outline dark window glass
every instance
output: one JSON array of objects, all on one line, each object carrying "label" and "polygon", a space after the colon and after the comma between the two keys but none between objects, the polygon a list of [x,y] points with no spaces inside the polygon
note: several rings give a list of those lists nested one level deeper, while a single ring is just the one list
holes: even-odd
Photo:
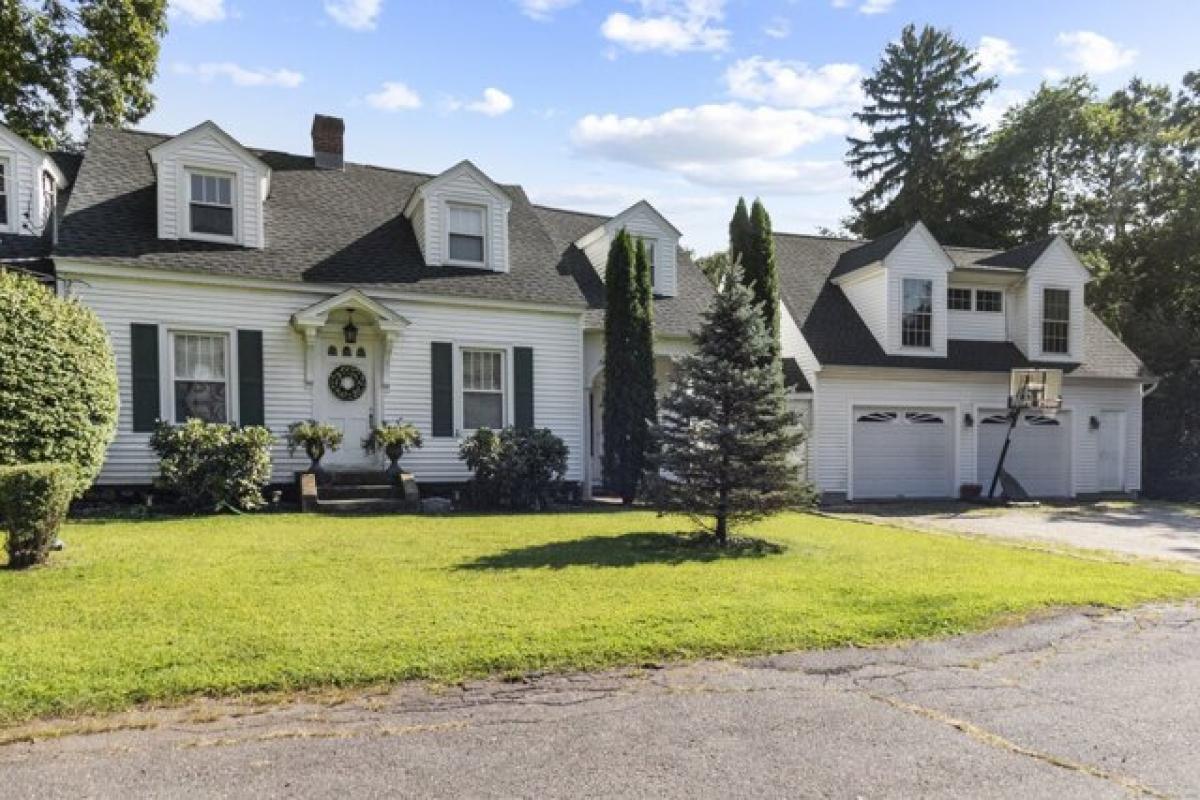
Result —
[{"label": "dark window glass", "polygon": [[1046,288],[1043,293],[1043,351],[1047,353],[1064,354],[1069,353],[1070,297],[1070,290]]},{"label": "dark window glass", "polygon": [[932,347],[932,281],[917,279],[903,279],[903,310],[901,331],[902,335],[902,345],[908,347]]},{"label": "dark window glass", "polygon": [[976,290],[975,295],[975,310],[982,312],[1002,312],[1002,292],[994,290]]},{"label": "dark window glass", "polygon": [[8,225],[8,197],[7,176],[6,167],[8,162],[0,161],[0,225]]},{"label": "dark window glass", "polygon": [[484,262],[484,242],[482,236],[451,233],[449,237],[449,256],[451,260],[470,262]]},{"label": "dark window glass", "polygon": [[191,232],[210,235],[233,236],[234,232],[232,194],[232,178],[227,176],[208,175],[192,173],[190,177],[190,215]]},{"label": "dark window glass", "polygon": [[948,288],[948,309],[955,310],[969,311],[972,307],[972,294],[970,289],[954,288]]}]

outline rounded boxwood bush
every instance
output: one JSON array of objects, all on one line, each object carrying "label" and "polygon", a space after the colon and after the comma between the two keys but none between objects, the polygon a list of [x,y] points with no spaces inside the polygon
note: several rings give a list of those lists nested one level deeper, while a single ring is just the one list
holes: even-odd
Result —
[{"label": "rounded boxwood bush", "polygon": [[57,297],[53,291],[27,276],[0,270],[0,411],[0,465],[40,462],[70,463],[77,473],[73,495],[81,495],[95,480],[116,427],[118,400],[115,362],[106,331],[94,313],[77,302]]},{"label": "rounded boxwood bush", "polygon": [[66,516],[77,479],[75,466],[67,464],[43,463],[0,467],[0,525],[7,530],[6,548],[9,554],[8,567],[18,569],[44,563]]}]

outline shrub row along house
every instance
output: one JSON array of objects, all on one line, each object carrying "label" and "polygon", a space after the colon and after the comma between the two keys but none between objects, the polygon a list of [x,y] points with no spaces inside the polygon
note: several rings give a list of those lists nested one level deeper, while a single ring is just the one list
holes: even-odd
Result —
[{"label": "shrub row along house", "polygon": [[[604,263],[612,238],[623,228],[644,242],[653,264],[656,375],[664,392],[674,358],[685,352],[714,291],[680,246],[680,232],[646,201],[610,217],[533,205],[519,186],[498,184],[467,160],[435,176],[345,162],[342,120],[318,115],[312,125],[313,154],[304,156],[244,147],[210,121],[173,136],[97,127],[80,159],[41,154],[0,125],[3,184],[0,259],[54,274],[60,288],[96,310],[112,337],[120,379],[120,425],[98,483],[148,485],[158,468],[148,442],[156,420],[200,419],[265,425],[280,433],[294,420],[314,418],[342,428],[348,445],[325,459],[328,468],[378,467],[381,459],[354,446],[376,422],[401,418],[418,426],[425,444],[404,463],[424,484],[455,483],[469,476],[458,456],[460,440],[478,427],[534,426],[552,429],[570,448],[566,478],[588,489],[601,480]],[[1137,359],[1082,305],[1088,273],[1058,238],[999,254],[941,247],[919,223],[873,242],[777,234],[789,402],[808,420],[808,474],[822,493],[852,497],[951,496],[993,466],[1010,368],[1037,363],[1060,365],[1068,372],[1065,411],[1058,419],[1023,419],[1011,471],[1038,495],[1138,490],[1142,391],[1149,380]],[[285,482],[307,462],[280,449],[274,455],[275,481]]]}]

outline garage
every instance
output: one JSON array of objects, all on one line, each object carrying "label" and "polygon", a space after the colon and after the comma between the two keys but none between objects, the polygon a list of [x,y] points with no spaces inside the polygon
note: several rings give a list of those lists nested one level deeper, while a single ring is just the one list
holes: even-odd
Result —
[{"label": "garage", "polygon": [[861,407],[853,409],[852,424],[851,495],[853,499],[919,498],[949,497],[955,495],[953,412],[947,409],[892,407]]},{"label": "garage", "polygon": [[[1030,496],[1037,497],[1070,497],[1070,433],[1069,414],[1063,411],[1056,418],[1033,413],[1024,413],[1013,431],[1012,443],[1006,461],[1005,470],[1018,480]],[[1009,423],[1007,413],[1001,410],[981,412],[978,433],[978,481],[987,492],[1002,449]]]}]

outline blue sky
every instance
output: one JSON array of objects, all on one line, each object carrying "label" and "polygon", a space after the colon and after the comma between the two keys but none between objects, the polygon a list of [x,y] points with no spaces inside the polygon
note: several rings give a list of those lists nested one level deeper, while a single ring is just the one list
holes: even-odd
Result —
[{"label": "blue sky", "polygon": [[1048,78],[1087,71],[1104,91],[1119,87],[1135,74],[1174,85],[1188,68],[1200,22],[1200,4],[1192,0],[1059,0],[987,2],[948,0],[585,0],[171,0],[171,28],[162,48],[155,111],[138,126],[171,134],[211,118],[246,145],[308,153],[311,116],[316,111],[346,118],[348,160],[436,173],[468,157],[496,180],[522,184],[535,202],[612,214],[644,196],[681,228],[686,243],[703,253],[724,247],[727,220],[738,194],[764,198],[777,230],[804,232],[838,224],[856,188],[842,162],[861,77],[875,65],[884,46],[909,22],[947,27],[974,49],[1002,86],[980,118],[985,124]]}]

